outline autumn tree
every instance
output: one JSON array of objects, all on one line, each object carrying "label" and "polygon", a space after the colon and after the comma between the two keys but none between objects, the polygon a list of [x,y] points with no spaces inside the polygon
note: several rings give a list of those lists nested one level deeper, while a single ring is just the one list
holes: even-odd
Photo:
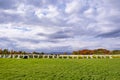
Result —
[{"label": "autumn tree", "polygon": [[110,54],[110,51],[106,49],[96,49],[95,51],[94,49],[94,54]]},{"label": "autumn tree", "polygon": [[112,53],[110,54],[120,54],[120,50],[114,50],[110,52]]},{"label": "autumn tree", "polygon": [[67,55],[67,52],[64,52],[63,55]]},{"label": "autumn tree", "polygon": [[75,55],[79,55],[79,52],[77,51],[73,51],[72,54]]},{"label": "autumn tree", "polygon": [[81,50],[80,53],[80,54],[84,55],[88,55],[92,54],[92,50],[84,49],[85,50]]},{"label": "autumn tree", "polygon": [[0,49],[0,54],[2,54],[2,49]]}]

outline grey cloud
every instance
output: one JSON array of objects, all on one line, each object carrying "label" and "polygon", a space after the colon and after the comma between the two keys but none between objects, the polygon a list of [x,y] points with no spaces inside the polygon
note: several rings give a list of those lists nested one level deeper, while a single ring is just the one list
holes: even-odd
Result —
[{"label": "grey cloud", "polygon": [[62,39],[73,38],[73,32],[68,30],[63,30],[65,31],[60,31],[50,34],[38,33],[35,35],[42,36],[47,37],[47,38],[52,40],[57,39]]},{"label": "grey cloud", "polygon": [[47,36],[47,34],[42,33],[38,33],[35,35],[42,36]]},{"label": "grey cloud", "polygon": [[98,37],[111,38],[115,38],[120,37],[120,29],[116,30],[114,30],[110,32],[104,33],[101,34],[96,37]]},{"label": "grey cloud", "polygon": [[6,48],[11,50],[11,49],[15,50],[13,49],[17,50],[16,45],[16,41],[10,39],[6,37],[0,37],[0,48]]},{"label": "grey cloud", "polygon": [[57,35],[53,35],[49,36],[49,38],[54,39],[63,39],[70,38],[72,37],[68,35],[58,34]]},{"label": "grey cloud", "polygon": [[0,23],[10,23],[8,22],[17,23],[22,22],[22,20],[25,21],[22,19],[24,18],[17,14],[11,14],[3,12],[0,12]]},{"label": "grey cloud", "polygon": [[29,42],[33,44],[46,43],[46,42],[55,43],[59,43],[60,41],[59,40],[49,39],[42,40],[40,39],[33,39],[21,38],[16,38],[17,41],[24,42]]},{"label": "grey cloud", "polygon": [[28,42],[35,43],[36,44],[40,42],[40,40],[31,39],[21,38],[17,38],[17,41],[24,42]]},{"label": "grey cloud", "polygon": [[119,6],[120,4],[120,0],[107,0],[103,2],[106,2],[104,3],[110,6],[108,7],[112,7],[110,8],[115,9],[120,10]]},{"label": "grey cloud", "polygon": [[0,37],[0,42],[4,42],[2,41],[7,42],[12,41],[8,38],[4,37]]},{"label": "grey cloud", "polygon": [[40,0],[42,1],[35,0],[31,0],[27,1],[27,0],[24,2],[28,5],[32,5],[36,7],[45,7],[47,5],[54,5],[58,6],[58,4],[60,8],[60,4],[63,4],[69,1],[70,0],[66,1],[68,0],[48,0],[50,1],[46,0]]},{"label": "grey cloud", "polygon": [[0,0],[0,9],[12,9],[16,8],[16,0]]},{"label": "grey cloud", "polygon": [[[107,18],[108,21],[110,21],[111,23],[116,24],[118,25],[119,24],[120,27],[120,23],[119,22],[120,22],[120,17],[117,16],[120,16],[119,14],[118,15],[112,16]],[[119,12],[120,13],[120,12]]]},{"label": "grey cloud", "polygon": [[57,52],[71,52],[72,50],[72,48],[73,47],[64,45],[62,46],[50,47],[52,48],[46,50],[49,52],[55,53],[54,52],[56,53]]},{"label": "grey cloud", "polygon": [[55,33],[48,36],[50,39],[62,39],[73,38],[73,35],[71,31],[59,31]]}]

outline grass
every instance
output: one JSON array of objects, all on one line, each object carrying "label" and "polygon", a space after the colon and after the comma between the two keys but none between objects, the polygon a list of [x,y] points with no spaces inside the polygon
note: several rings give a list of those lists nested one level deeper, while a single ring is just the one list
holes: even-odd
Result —
[{"label": "grass", "polygon": [[0,80],[120,80],[120,59],[0,59]]}]

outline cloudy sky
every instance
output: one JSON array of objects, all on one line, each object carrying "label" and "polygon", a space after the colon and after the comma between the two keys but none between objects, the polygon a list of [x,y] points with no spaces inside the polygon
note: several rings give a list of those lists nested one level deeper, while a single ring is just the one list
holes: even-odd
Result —
[{"label": "cloudy sky", "polygon": [[5,48],[17,50],[34,51],[40,51],[49,52],[54,51],[52,52],[65,51],[70,51],[82,49],[89,49],[104,48],[113,50],[114,49],[120,49],[120,0],[0,0],[0,48],[4,49]]}]

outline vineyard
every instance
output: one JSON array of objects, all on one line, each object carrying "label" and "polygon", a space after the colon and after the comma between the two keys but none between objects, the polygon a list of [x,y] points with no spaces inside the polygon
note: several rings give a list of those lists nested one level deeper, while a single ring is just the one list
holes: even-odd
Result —
[{"label": "vineyard", "polygon": [[119,80],[120,78],[120,67],[119,69],[120,64],[120,60],[119,58],[113,59],[106,59],[108,58],[102,59],[36,59],[38,58],[32,59],[12,59],[0,58],[0,80]]}]

